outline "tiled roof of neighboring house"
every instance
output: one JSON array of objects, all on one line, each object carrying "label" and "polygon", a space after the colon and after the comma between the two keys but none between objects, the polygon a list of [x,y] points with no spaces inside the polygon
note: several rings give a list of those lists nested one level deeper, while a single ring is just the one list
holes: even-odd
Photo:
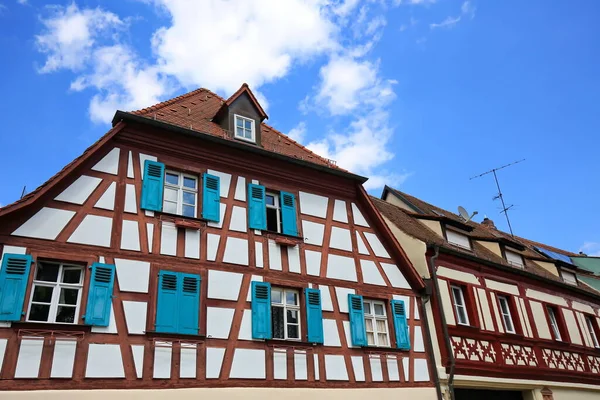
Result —
[{"label": "tiled roof of neighboring house", "polygon": [[[560,278],[546,270],[536,263],[535,260],[546,261],[551,263],[554,261],[538,253],[533,247],[538,246],[570,256],[575,254],[536,242],[518,237],[514,237],[493,227],[471,221],[465,223],[460,216],[449,211],[442,209],[410,195],[387,186],[384,192],[389,191],[418,210],[410,211],[380,199],[372,197],[373,202],[380,212],[400,229],[409,235],[428,244],[439,246],[457,253],[513,268],[507,261],[478,242],[482,240],[486,241],[502,241],[506,244],[514,243],[523,246],[524,249],[520,251],[524,258],[525,263],[524,270],[533,274],[555,281],[562,282]],[[423,217],[430,219],[439,219],[442,223],[446,218],[469,226],[473,230],[464,233],[473,239],[471,251],[450,243],[418,220]],[[597,295],[600,290],[592,290],[593,285],[580,283],[579,288],[592,292]],[[443,213],[444,217],[438,215]]]}]

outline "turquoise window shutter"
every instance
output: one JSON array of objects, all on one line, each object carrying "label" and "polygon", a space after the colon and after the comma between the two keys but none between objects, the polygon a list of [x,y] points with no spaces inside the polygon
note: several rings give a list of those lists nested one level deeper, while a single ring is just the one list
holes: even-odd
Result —
[{"label": "turquoise window shutter", "polygon": [[32,259],[31,255],[12,254],[6,253],[4,255],[0,272],[0,321],[19,321],[21,318],[24,300],[27,284]]},{"label": "turquoise window shutter", "polygon": [[190,334],[197,335],[199,332],[198,322],[200,298],[200,285],[201,279],[199,275],[182,273],[180,275],[181,279],[180,280],[181,290],[179,290],[178,313],[179,311],[178,326],[177,333]]},{"label": "turquoise window shutter", "polygon": [[153,211],[162,211],[165,166],[163,163],[146,160],[144,164],[144,176],[142,185],[141,206],[142,209]]},{"label": "turquoise window shutter", "polygon": [[205,173],[203,175],[203,192],[202,215],[204,219],[212,221],[219,222],[220,218],[220,178],[216,176]]},{"label": "turquoise window shutter", "polygon": [[94,263],[91,267],[91,276],[85,317],[84,317],[86,325],[103,326],[109,326],[110,314],[112,303],[112,297],[114,282],[115,266],[110,264]]},{"label": "turquoise window shutter", "polygon": [[363,306],[363,297],[359,295],[348,294],[349,308],[349,312],[351,336],[352,344],[355,346],[366,346],[367,342]]},{"label": "turquoise window shutter", "polygon": [[306,288],[305,291],[306,311],[307,317],[308,342],[315,343],[323,343],[324,339],[321,298],[321,292],[317,289]]},{"label": "turquoise window shutter", "polygon": [[283,225],[282,233],[287,235],[298,236],[297,223],[296,204],[295,197],[293,194],[281,191],[280,194],[280,202],[282,221],[282,227]]},{"label": "turquoise window shutter", "polygon": [[178,328],[178,296],[181,278],[180,273],[168,271],[160,271],[159,274],[157,306],[155,329],[158,332],[163,332],[176,333]]},{"label": "turquoise window shutter", "polygon": [[252,282],[252,337],[256,339],[272,339],[271,314],[271,287],[270,283],[258,282]]},{"label": "turquoise window shutter", "polygon": [[266,211],[265,188],[264,186],[253,184],[248,184],[249,222],[248,224],[250,229],[266,230]]},{"label": "turquoise window shutter", "polygon": [[398,348],[406,350],[410,350],[410,341],[407,320],[404,301],[400,300],[392,300],[391,303],[394,320],[396,340]]}]

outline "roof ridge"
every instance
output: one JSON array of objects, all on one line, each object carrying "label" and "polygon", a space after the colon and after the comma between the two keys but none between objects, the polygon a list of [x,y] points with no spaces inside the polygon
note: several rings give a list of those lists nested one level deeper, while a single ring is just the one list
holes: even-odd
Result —
[{"label": "roof ridge", "polygon": [[179,96],[157,103],[151,106],[140,109],[139,110],[131,111],[132,114],[139,115],[143,115],[147,114],[152,111],[165,107],[190,97],[198,93],[203,91],[208,92],[212,95],[218,98],[222,101],[226,101],[222,97],[213,92],[205,88],[201,87],[194,90],[183,94]]}]

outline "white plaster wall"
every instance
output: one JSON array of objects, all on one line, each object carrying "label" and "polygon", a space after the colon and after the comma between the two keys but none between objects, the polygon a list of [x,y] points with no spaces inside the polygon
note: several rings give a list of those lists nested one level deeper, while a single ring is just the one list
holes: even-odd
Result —
[{"label": "white plaster wall", "polygon": [[224,356],[225,350],[224,348],[214,348],[208,347],[206,350],[206,379],[215,379],[219,378],[220,373]]},{"label": "white plaster wall", "polygon": [[402,360],[404,376],[405,381],[409,381],[410,367],[410,362],[409,364],[410,359],[407,357],[403,357]]},{"label": "white plaster wall", "polygon": [[143,377],[143,371],[144,349],[145,345],[131,345],[131,348],[133,356],[136,373],[137,378],[140,379]]},{"label": "white plaster wall", "polygon": [[141,171],[140,172],[142,179],[144,178],[144,165],[146,160],[154,161],[155,162],[157,161],[157,157],[141,153],[139,154],[140,162],[140,167]]},{"label": "white plaster wall", "polygon": [[355,376],[355,380],[358,382],[364,382],[365,380],[365,373],[364,368],[363,357],[361,356],[351,356],[351,360],[354,374]]},{"label": "white plaster wall", "polygon": [[223,259],[223,262],[228,263],[247,266],[248,264],[248,240],[244,239],[236,238],[232,237],[228,237],[226,242],[225,251]]},{"label": "white plaster wall", "polygon": [[328,198],[326,197],[300,191],[299,196],[300,212],[303,214],[310,215],[322,218],[326,218],[327,207],[328,203]]},{"label": "white plaster wall", "polygon": [[413,349],[414,352],[425,352],[423,336],[421,326],[415,326],[414,330]]},{"label": "white plaster wall", "polygon": [[333,311],[333,305],[332,301],[329,287],[324,285],[319,285],[319,289],[321,294],[321,302],[322,310],[325,311]]},{"label": "white plaster wall", "polygon": [[319,361],[319,355],[317,354],[313,354],[314,366],[315,380],[320,380]]},{"label": "white plaster wall", "polygon": [[252,310],[243,310],[242,323],[241,321],[240,330],[238,336],[238,340],[253,340],[252,335]]},{"label": "white plaster wall", "polygon": [[490,305],[489,304],[487,295],[485,290],[477,287],[477,292],[482,312],[485,325],[485,329],[489,331],[494,331],[494,325],[491,313]]},{"label": "white plaster wall", "polygon": [[218,249],[220,240],[220,235],[217,235],[209,233],[207,235],[207,260],[210,261],[215,261],[216,259]]},{"label": "white plaster wall", "polygon": [[296,273],[301,273],[301,271],[299,247],[298,245],[292,247],[288,246],[287,248],[288,256],[288,262],[289,272]]},{"label": "white plaster wall", "polygon": [[486,286],[492,290],[511,294],[515,296],[519,296],[519,290],[517,286],[504,283],[493,280],[487,279],[485,279]]},{"label": "white plaster wall", "polygon": [[231,184],[231,174],[221,172],[209,169],[207,171],[208,175],[209,174],[217,176],[220,178],[220,197],[225,198],[229,197],[229,192]]},{"label": "white plaster wall", "polygon": [[324,355],[325,363],[325,371],[326,379],[334,381],[348,381],[348,375],[345,362],[343,355]]},{"label": "white plaster wall", "polygon": [[120,290],[124,292],[130,292],[147,293],[149,284],[150,263],[142,261],[115,258],[116,271]]},{"label": "white plaster wall", "polygon": [[330,243],[329,244],[330,248],[340,249],[341,250],[352,251],[352,243],[351,241],[350,230],[333,226],[331,229]]},{"label": "white plaster wall", "polygon": [[323,244],[324,228],[324,224],[317,223],[309,221],[303,220],[302,223],[303,232],[305,243],[314,245],[318,246],[322,246]]},{"label": "white plaster wall", "polygon": [[336,199],[334,203],[334,205],[333,220],[339,222],[348,223],[348,216],[347,212],[346,203],[345,201]]},{"label": "white plaster wall", "polygon": [[263,249],[262,242],[256,241],[255,242],[255,261],[256,267],[261,268],[265,267],[264,266],[263,253]]},{"label": "white plaster wall", "polygon": [[375,382],[379,382],[383,381],[383,373],[382,369],[381,358],[377,355],[373,355],[369,357],[369,361],[370,363],[372,380]]},{"label": "white plaster wall", "polygon": [[114,206],[116,191],[116,182],[112,182],[96,203],[94,207],[97,208],[109,210],[114,210]]},{"label": "white plaster wall", "polygon": [[244,201],[245,203],[246,199],[246,180],[245,178],[240,176],[237,179],[236,187],[234,197],[235,200]]},{"label": "white plaster wall", "polygon": [[230,378],[261,379],[266,379],[265,351],[256,349],[243,349],[237,348],[235,350],[230,373]]},{"label": "white plaster wall", "polygon": [[171,379],[171,369],[172,347],[172,342],[157,342],[154,349],[154,357],[153,374],[153,378],[158,379]]},{"label": "white plaster wall", "polygon": [[235,309],[231,308],[213,307],[207,307],[207,337],[224,339],[228,339],[231,327]]},{"label": "white plaster wall", "polygon": [[562,311],[564,318],[565,323],[572,343],[580,345],[583,345],[582,339],[578,329],[576,320],[572,310],[563,308]]},{"label": "white plaster wall", "polygon": [[306,351],[296,350],[294,352],[294,376],[295,380],[308,380],[307,363],[307,355]]},{"label": "white plaster wall", "polygon": [[323,319],[324,346],[328,346],[337,347],[341,347],[341,343],[336,320],[332,319]]},{"label": "white plaster wall", "polygon": [[127,328],[129,334],[138,334],[142,335],[145,334],[146,328],[147,306],[147,302],[133,301],[127,301],[123,300],[123,305]]},{"label": "white plaster wall", "polygon": [[280,271],[282,270],[281,247],[273,240],[269,238],[268,243],[269,269],[274,270]]},{"label": "white plaster wall", "polygon": [[376,256],[380,257],[389,258],[390,258],[390,256],[383,245],[375,234],[368,232],[363,232],[364,235]]},{"label": "white plaster wall", "polygon": [[124,212],[128,213],[137,214],[137,199],[136,195],[135,186],[132,184],[126,184],[126,188],[125,203]]},{"label": "white plaster wall", "polygon": [[359,254],[369,255],[370,254],[362,238],[358,231],[355,231],[356,239],[357,239],[357,243]]},{"label": "white plaster wall", "polygon": [[532,289],[526,289],[526,296],[530,298],[557,305],[565,307],[568,307],[566,300],[564,298],[546,293],[537,291]]},{"label": "white plaster wall", "polygon": [[208,273],[208,286],[207,297],[213,299],[220,299],[224,300],[237,301],[239,297],[243,274],[223,271],[209,270]]},{"label": "white plaster wall", "polygon": [[477,278],[474,274],[468,273],[461,271],[456,270],[443,266],[439,266],[437,270],[437,275],[440,276],[445,277],[462,282],[468,283],[476,285],[479,285],[479,282]]},{"label": "white plaster wall", "polygon": [[71,219],[75,215],[75,211],[64,210],[46,207],[41,209],[22,225],[13,232],[12,235],[42,239],[54,240],[64,228]]},{"label": "white plaster wall", "polygon": [[146,223],[148,245],[148,249],[149,253],[152,253],[154,230],[154,224],[152,223]]},{"label": "white plaster wall", "polygon": [[387,363],[388,375],[388,379],[391,381],[399,381],[400,379],[399,373],[398,362],[397,357],[393,356],[387,356],[386,363]]},{"label": "white plaster wall", "polygon": [[429,372],[427,363],[427,359],[414,359],[414,381],[416,382],[420,382],[429,381]]},{"label": "white plaster wall", "polygon": [[247,230],[247,222],[246,218],[247,212],[245,207],[233,206],[232,211],[232,215],[229,228],[231,231],[246,232]]},{"label": "white plaster wall", "polygon": [[589,314],[595,315],[596,314],[594,310],[590,305],[581,303],[576,301],[572,301],[572,308],[579,311]]},{"label": "white plaster wall", "polygon": [[535,325],[537,330],[538,336],[543,339],[552,339],[550,331],[543,306],[541,303],[534,301],[530,301],[530,307],[532,311],[533,316]]},{"label": "white plaster wall", "polygon": [[125,377],[120,345],[116,344],[90,344],[88,350],[88,355],[85,376],[87,378],[123,378]]},{"label": "white plaster wall", "polygon": [[479,326],[483,327],[485,330],[485,326],[480,305],[479,297],[477,293],[477,288],[473,287],[472,290],[473,291],[472,298],[475,300],[477,313],[476,313],[479,320]]},{"label": "white plaster wall", "polygon": [[71,378],[73,373],[73,368],[77,342],[74,340],[56,340],[55,346],[53,354],[50,378]]},{"label": "white plaster wall", "polygon": [[356,267],[354,259],[350,257],[341,256],[333,254],[328,254],[327,271],[327,277],[333,279],[337,279],[356,282],[357,280]]},{"label": "white plaster wall", "polygon": [[354,289],[345,288],[341,287],[335,287],[336,298],[337,298],[339,312],[344,313],[349,313],[349,306],[348,295],[356,293]]},{"label": "white plaster wall", "polygon": [[44,342],[43,338],[25,337],[21,340],[15,373],[15,378],[38,378],[42,352]]},{"label": "white plaster wall", "polygon": [[367,222],[355,203],[351,203],[351,207],[353,216],[353,218],[355,225],[363,226],[365,227],[369,227],[368,223]]},{"label": "white plaster wall", "polygon": [[361,259],[360,262],[363,278],[364,283],[369,284],[384,286],[386,286],[386,283],[374,261]]},{"label": "white plaster wall", "polygon": [[83,220],[76,229],[66,242],[73,243],[85,244],[104,247],[110,247],[110,243],[112,228],[112,218],[94,215],[86,215]]},{"label": "white plaster wall", "polygon": [[121,242],[121,249],[137,251],[140,251],[140,240],[138,221],[123,220]]},{"label": "white plaster wall", "polygon": [[102,181],[102,179],[85,175],[81,175],[77,179],[55,198],[55,200],[70,203],[81,205],[85,203],[85,202]]},{"label": "white plaster wall", "polygon": [[526,329],[526,336],[531,337],[533,337],[533,333],[531,325],[528,314],[527,313],[525,303],[523,299],[523,298],[518,297],[519,308],[519,312],[520,316],[522,319],[522,324]]},{"label": "white plaster wall", "polygon": [[177,249],[177,229],[175,224],[167,222],[162,222],[161,227],[161,235],[160,250],[160,254],[167,255],[175,256]]},{"label": "white plaster wall", "polygon": [[285,348],[280,349],[276,347],[273,352],[274,380],[287,380],[287,352]]},{"label": "white plaster wall", "polygon": [[442,279],[438,279],[438,281],[440,292],[440,298],[443,306],[444,314],[446,320],[448,325],[456,325],[454,314],[452,306],[452,302],[450,297],[449,288],[447,281]]},{"label": "white plaster wall", "polygon": [[194,229],[185,229],[185,247],[184,256],[187,258],[200,259],[200,238],[201,234],[200,230]]},{"label": "white plaster wall", "polygon": [[132,152],[130,150],[128,153],[127,178],[135,178],[135,177]]},{"label": "white plaster wall", "polygon": [[359,347],[353,345],[352,342],[350,327],[350,322],[345,320],[343,321],[342,322],[344,331],[346,342],[347,347],[352,348]]},{"label": "white plaster wall", "polygon": [[400,288],[410,289],[410,286],[407,281],[403,274],[397,266],[393,264],[384,263],[380,263],[380,264],[393,287]]},{"label": "white plaster wall", "polygon": [[180,353],[180,378],[196,378],[197,364],[197,353],[196,344],[189,344],[182,343]]},{"label": "white plaster wall", "polygon": [[120,148],[115,147],[109,152],[97,163],[92,167],[92,171],[93,170],[106,173],[113,175],[118,175],[119,158],[120,154]]},{"label": "white plaster wall", "polygon": [[321,252],[313,251],[309,250],[305,250],[305,258],[307,273],[308,275],[319,276],[321,267]]}]

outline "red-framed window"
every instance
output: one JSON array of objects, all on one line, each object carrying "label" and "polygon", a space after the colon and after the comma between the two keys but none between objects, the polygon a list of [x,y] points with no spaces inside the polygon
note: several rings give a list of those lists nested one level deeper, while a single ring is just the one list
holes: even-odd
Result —
[{"label": "red-framed window", "polygon": [[600,348],[600,329],[597,321],[595,317],[591,315],[584,315],[586,327],[585,328],[588,332],[592,341],[592,345],[596,348]]},{"label": "red-framed window", "polygon": [[563,316],[558,307],[551,305],[546,304],[545,307],[546,311],[546,315],[552,337],[556,341],[569,342],[569,338],[565,322]]},{"label": "red-framed window", "polygon": [[519,317],[516,300],[514,296],[504,293],[496,293],[500,316],[501,321],[499,322],[503,325],[505,333],[514,334],[521,334],[523,332]]}]

